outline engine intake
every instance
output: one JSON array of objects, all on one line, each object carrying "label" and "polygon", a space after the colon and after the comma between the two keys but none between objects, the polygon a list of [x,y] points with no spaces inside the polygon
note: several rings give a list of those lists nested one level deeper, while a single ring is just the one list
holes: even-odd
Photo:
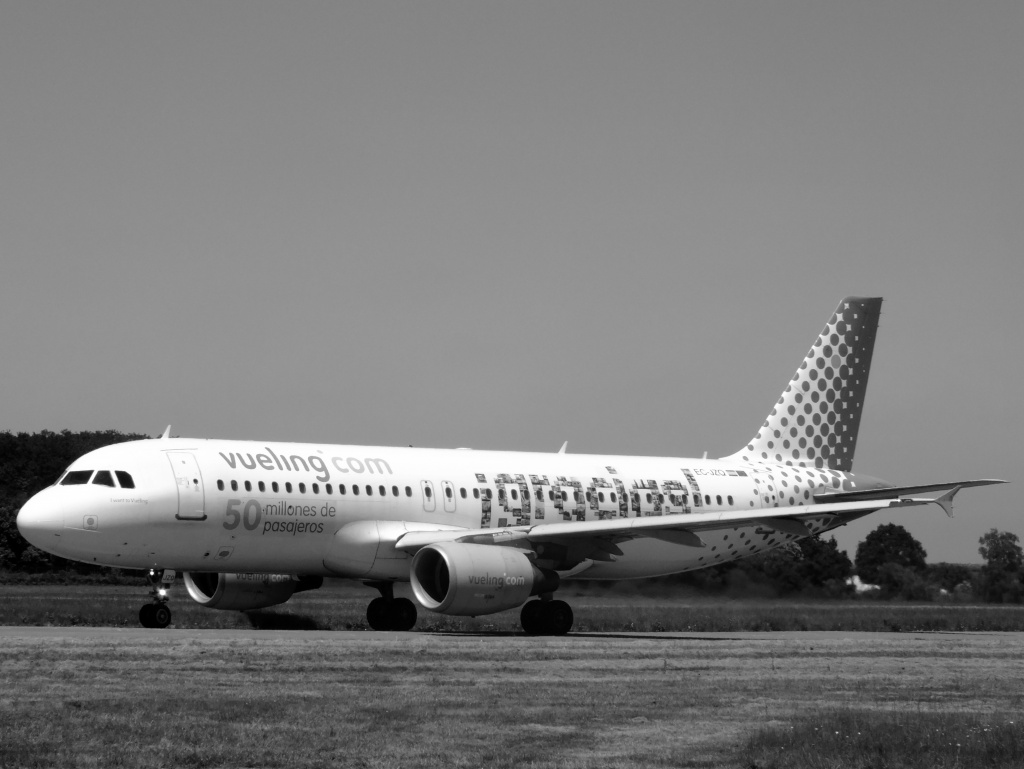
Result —
[{"label": "engine intake", "polygon": [[415,596],[424,608],[448,615],[475,616],[501,612],[521,605],[532,595],[556,590],[559,578],[556,572],[538,569],[522,551],[500,546],[446,542],[429,545],[419,550],[412,561],[410,579]]},{"label": "engine intake", "polygon": [[323,583],[323,577],[293,577],[289,575],[251,573],[244,574],[224,573],[185,573],[183,579],[191,598],[206,608],[241,611],[264,608],[286,602],[294,593],[319,588]]}]

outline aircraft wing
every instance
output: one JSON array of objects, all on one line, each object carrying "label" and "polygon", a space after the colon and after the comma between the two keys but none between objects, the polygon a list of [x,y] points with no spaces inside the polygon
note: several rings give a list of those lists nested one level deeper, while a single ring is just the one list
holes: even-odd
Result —
[{"label": "aircraft wing", "polygon": [[814,495],[815,501],[822,502],[854,501],[863,500],[890,499],[895,496],[900,497],[949,489],[956,487],[965,488],[1006,483],[1006,481],[991,479],[974,480],[911,486],[889,487],[847,491],[827,491]]},{"label": "aircraft wing", "polygon": [[[602,541],[606,552],[615,556],[614,542],[643,537],[649,537],[694,547],[705,547],[700,533],[751,525],[797,536],[813,535],[880,509],[932,504],[937,504],[951,516],[953,497],[963,488],[1004,482],[995,480],[976,480],[924,486],[897,487],[859,492],[841,492],[834,496],[853,495],[854,499],[805,505],[742,511],[680,514],[635,518],[618,518],[594,521],[539,523],[528,526],[498,528],[408,532],[398,539],[395,548],[412,553],[428,545],[440,542],[458,542],[512,546],[530,550],[542,542]],[[908,496],[923,491],[936,491],[950,489],[937,498],[921,498]]]}]

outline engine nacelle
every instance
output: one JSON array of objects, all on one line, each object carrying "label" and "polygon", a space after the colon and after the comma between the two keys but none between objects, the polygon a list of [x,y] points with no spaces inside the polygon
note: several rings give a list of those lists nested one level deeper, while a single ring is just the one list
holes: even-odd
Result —
[{"label": "engine nacelle", "polygon": [[426,546],[418,551],[412,561],[410,579],[416,599],[426,609],[449,615],[476,616],[500,612],[522,605],[531,595],[552,591],[558,587],[558,576],[555,572],[539,570],[521,551],[501,546],[444,542]]},{"label": "engine nacelle", "polygon": [[183,579],[191,598],[206,608],[243,611],[268,607],[286,602],[295,593],[322,587],[323,577],[305,577],[295,578],[289,575],[251,573],[245,574],[222,573],[184,573]]}]

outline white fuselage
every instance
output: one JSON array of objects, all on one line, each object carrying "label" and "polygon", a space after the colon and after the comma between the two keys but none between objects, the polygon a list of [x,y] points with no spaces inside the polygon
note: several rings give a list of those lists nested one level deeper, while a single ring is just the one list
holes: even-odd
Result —
[{"label": "white fuselage", "polygon": [[[340,528],[361,521],[387,521],[417,529],[505,529],[547,523],[577,522],[693,513],[748,512],[762,508],[812,505],[815,491],[843,486],[850,476],[833,470],[719,460],[250,442],[217,440],[163,439],[116,444],[88,453],[73,464],[68,472],[110,471],[117,485],[101,485],[92,479],[72,485],[55,484],[29,501],[19,516],[19,527],[34,545],[67,558],[111,566],[205,572],[263,572],[359,577],[331,554]],[[752,524],[704,537],[707,547],[694,548],[650,537],[621,542],[622,557],[591,563],[579,577],[600,579],[644,577],[701,568],[775,547],[790,538]],[[395,553],[395,578],[407,580],[407,556]],[[133,489],[119,483],[126,472]]]}]

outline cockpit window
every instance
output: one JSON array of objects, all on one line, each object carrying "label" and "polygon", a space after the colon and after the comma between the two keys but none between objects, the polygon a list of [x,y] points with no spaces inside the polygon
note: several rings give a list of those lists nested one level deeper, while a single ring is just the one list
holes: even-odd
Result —
[{"label": "cockpit window", "polygon": [[115,471],[115,474],[119,483],[122,488],[133,489],[135,486],[132,476],[127,472],[118,470],[120,471]]},{"label": "cockpit window", "polygon": [[103,485],[113,487],[115,486],[112,474],[107,470],[96,471],[96,473],[91,482],[95,485]]},{"label": "cockpit window", "polygon": [[62,480],[60,485],[78,485],[87,484],[93,473],[93,470],[81,470],[68,472]]}]

